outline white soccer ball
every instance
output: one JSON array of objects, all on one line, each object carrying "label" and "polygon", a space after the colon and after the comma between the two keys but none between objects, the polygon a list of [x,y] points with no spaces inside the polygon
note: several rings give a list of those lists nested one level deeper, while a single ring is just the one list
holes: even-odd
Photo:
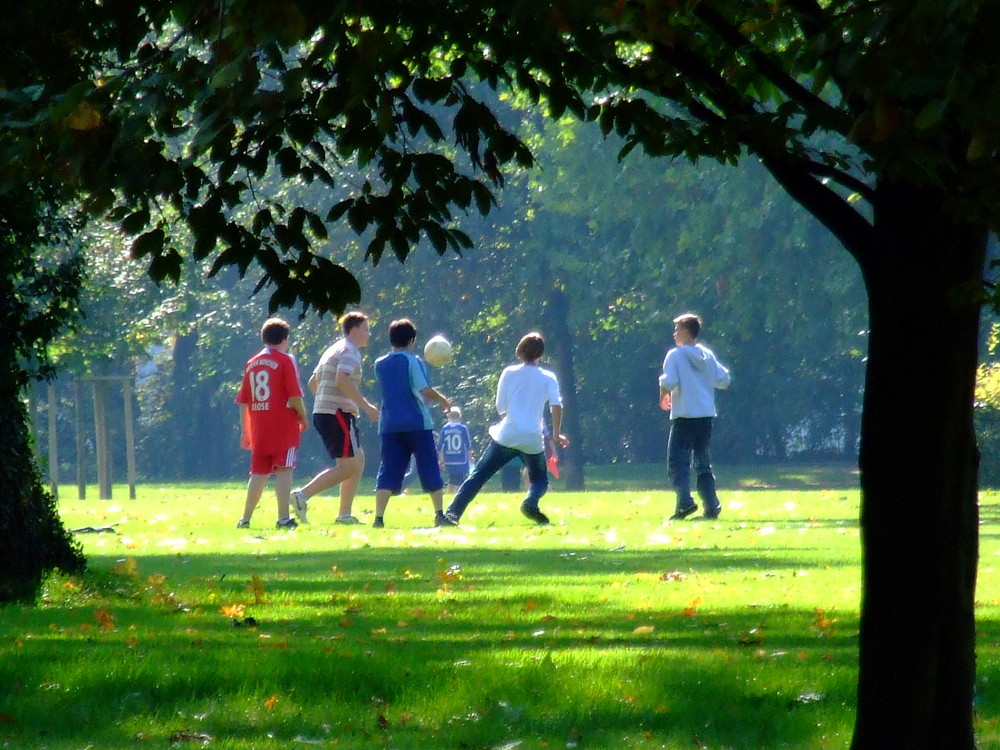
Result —
[{"label": "white soccer ball", "polygon": [[447,364],[452,359],[452,348],[450,342],[439,334],[430,338],[426,343],[424,347],[424,359],[433,366],[438,367]]}]

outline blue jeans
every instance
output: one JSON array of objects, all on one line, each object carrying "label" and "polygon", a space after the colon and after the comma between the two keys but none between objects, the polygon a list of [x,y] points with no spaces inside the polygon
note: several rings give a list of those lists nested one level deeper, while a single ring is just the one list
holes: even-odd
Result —
[{"label": "blue jeans", "polygon": [[692,459],[695,467],[698,495],[702,501],[705,514],[712,516],[720,512],[721,506],[716,493],[715,478],[712,470],[709,446],[711,437],[713,417],[703,418],[678,418],[672,421],[668,441],[668,469],[676,494],[676,511],[686,510],[695,504],[690,492],[690,474]]},{"label": "blue jeans", "polygon": [[521,458],[528,471],[530,486],[521,506],[538,511],[538,502],[548,489],[548,476],[544,451],[536,454],[528,454],[513,448],[506,447],[490,439],[488,447],[478,462],[473,472],[461,485],[446,512],[459,518],[487,481],[510,461],[516,458]]}]

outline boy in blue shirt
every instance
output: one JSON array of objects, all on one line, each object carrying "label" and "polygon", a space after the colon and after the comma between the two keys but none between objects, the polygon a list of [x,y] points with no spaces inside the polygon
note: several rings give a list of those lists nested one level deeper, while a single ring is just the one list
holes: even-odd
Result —
[{"label": "boy in blue shirt", "polygon": [[448,421],[442,428],[438,446],[438,451],[443,465],[448,477],[448,486],[449,492],[455,492],[468,476],[472,457],[470,435],[467,426],[461,422],[462,414],[460,408],[452,405],[448,413]]},{"label": "boy in blue shirt", "polygon": [[430,494],[435,512],[435,526],[455,525],[443,516],[443,480],[438,462],[431,415],[427,402],[436,400],[447,413],[450,407],[449,400],[430,385],[425,365],[413,352],[417,329],[407,318],[390,323],[389,333],[392,351],[376,360],[374,368],[381,395],[379,430],[381,441],[381,458],[376,481],[374,528],[384,528],[384,514],[390,496],[401,492],[405,473],[411,457],[415,458],[417,472],[424,490]]},{"label": "boy in blue shirt", "polygon": [[704,519],[716,520],[721,512],[721,504],[717,495],[715,477],[711,466],[710,443],[713,421],[716,416],[715,389],[726,389],[732,383],[729,371],[719,363],[712,351],[698,342],[702,323],[700,317],[691,312],[675,317],[673,338],[676,346],[667,352],[659,379],[660,407],[669,409],[671,424],[668,440],[668,472],[675,488],[676,504],[671,520],[682,520],[696,512],[698,507],[690,493],[690,478],[692,458],[696,475],[696,488],[704,506]]}]

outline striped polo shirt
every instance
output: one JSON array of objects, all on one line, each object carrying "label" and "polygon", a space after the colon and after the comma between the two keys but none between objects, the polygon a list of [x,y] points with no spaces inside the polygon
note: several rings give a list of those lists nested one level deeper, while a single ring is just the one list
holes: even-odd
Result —
[{"label": "striped polo shirt", "polygon": [[361,353],[358,347],[345,338],[342,338],[328,348],[321,357],[313,373],[316,378],[316,389],[313,413],[326,414],[334,414],[338,409],[358,415],[359,411],[357,404],[343,393],[336,385],[336,378],[338,371],[347,374],[356,387],[360,388],[362,378]]}]

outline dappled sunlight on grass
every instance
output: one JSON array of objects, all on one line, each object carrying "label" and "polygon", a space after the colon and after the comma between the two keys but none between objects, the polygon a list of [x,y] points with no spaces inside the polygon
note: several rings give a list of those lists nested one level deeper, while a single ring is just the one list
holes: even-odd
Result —
[{"label": "dappled sunlight on grass", "polygon": [[[273,496],[264,500],[249,530],[233,528],[243,503],[241,486],[141,490],[138,501],[67,501],[59,506],[69,528],[114,528],[78,535],[92,567],[85,578],[52,578],[38,608],[8,607],[0,624],[0,738],[10,748],[211,746],[217,748],[351,747],[592,748],[845,748],[852,725],[860,590],[857,493],[844,490],[726,491],[719,520],[669,522],[673,494],[663,491],[551,493],[542,502],[554,525],[538,528],[519,515],[517,494],[483,494],[456,528],[435,529],[426,496],[393,498],[384,529],[371,529],[371,496],[359,496],[354,509],[366,526],[336,526],[336,500],[321,497],[310,504],[312,524],[291,532],[275,530]],[[979,598],[978,728],[984,748],[998,736],[1000,662],[1000,546],[996,537],[997,496],[985,495]]]}]

